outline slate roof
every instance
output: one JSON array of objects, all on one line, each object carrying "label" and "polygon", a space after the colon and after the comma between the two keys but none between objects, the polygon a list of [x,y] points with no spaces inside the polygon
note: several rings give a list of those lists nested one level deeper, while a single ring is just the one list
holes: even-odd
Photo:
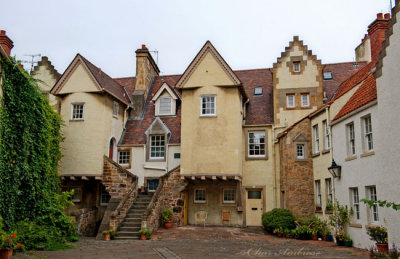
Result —
[{"label": "slate roof", "polygon": [[357,90],[350,98],[347,102],[338,113],[332,121],[335,121],[360,108],[361,107],[377,99],[376,79],[373,74],[374,70],[367,74],[365,81],[363,82]]}]

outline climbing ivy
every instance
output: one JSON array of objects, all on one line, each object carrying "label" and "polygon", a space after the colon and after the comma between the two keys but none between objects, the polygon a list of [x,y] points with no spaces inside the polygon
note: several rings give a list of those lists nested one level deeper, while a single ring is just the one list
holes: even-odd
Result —
[{"label": "climbing ivy", "polygon": [[61,126],[61,118],[53,109],[46,98],[41,93],[35,80],[16,64],[15,59],[10,62],[3,60],[1,64],[2,68],[3,90],[0,112],[0,215],[4,220],[4,226],[6,230],[13,230],[19,222],[33,222],[38,225],[52,227],[59,236],[72,235],[74,231],[71,221],[61,212],[67,205],[65,194],[59,194],[59,179],[57,175],[57,165],[61,156],[60,145],[62,138],[60,130]]}]

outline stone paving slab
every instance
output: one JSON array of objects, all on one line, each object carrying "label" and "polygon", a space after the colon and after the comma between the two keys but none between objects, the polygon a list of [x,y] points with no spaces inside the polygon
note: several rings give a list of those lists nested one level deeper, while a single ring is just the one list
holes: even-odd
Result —
[{"label": "stone paving slab", "polygon": [[75,248],[67,250],[30,252],[17,254],[14,258],[20,259],[37,258],[76,259],[141,258],[157,259],[164,258],[252,258],[369,258],[368,251],[352,248],[337,247],[334,243],[322,241],[302,241],[298,240],[277,238],[271,235],[265,234],[262,228],[252,228],[192,227],[183,227],[167,230],[162,229],[153,235],[152,240],[140,241],[142,240],[116,240],[108,241],[96,240],[93,238],[83,238],[77,243]]}]

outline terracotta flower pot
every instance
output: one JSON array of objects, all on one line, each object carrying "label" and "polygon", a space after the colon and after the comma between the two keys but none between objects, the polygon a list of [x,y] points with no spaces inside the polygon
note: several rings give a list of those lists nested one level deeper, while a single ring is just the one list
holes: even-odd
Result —
[{"label": "terracotta flower pot", "polygon": [[290,234],[286,234],[285,237],[285,238],[289,239],[287,238],[290,238]]},{"label": "terracotta flower pot", "polygon": [[277,233],[277,237],[280,238],[281,238],[283,234],[281,233]]},{"label": "terracotta flower pot", "polygon": [[104,239],[105,241],[109,241],[110,239],[110,234],[108,233],[106,234],[104,234]]},{"label": "terracotta flower pot", "polygon": [[0,259],[11,259],[13,254],[13,249],[11,248],[7,248],[9,249],[1,249],[0,252]]},{"label": "terracotta flower pot", "polygon": [[171,228],[173,224],[172,220],[168,222],[164,222],[164,228],[166,229],[170,229]]},{"label": "terracotta flower pot", "polygon": [[317,237],[318,237],[316,234],[312,236],[312,240],[314,240],[314,241],[318,239]]},{"label": "terracotta flower pot", "polygon": [[140,239],[141,240],[147,240],[146,236],[143,234],[141,234]]},{"label": "terracotta flower pot", "polygon": [[386,243],[387,244],[380,243],[376,243],[377,248],[379,252],[383,253],[387,253],[388,251],[388,244]]}]

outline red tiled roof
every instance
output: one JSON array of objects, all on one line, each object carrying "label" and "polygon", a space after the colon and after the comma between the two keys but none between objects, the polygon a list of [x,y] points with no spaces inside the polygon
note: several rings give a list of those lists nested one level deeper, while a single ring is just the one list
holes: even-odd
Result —
[{"label": "red tiled roof", "polygon": [[323,65],[323,72],[332,72],[332,80],[323,80],[323,89],[326,94],[327,99],[330,100],[333,98],[339,87],[345,80],[365,66],[368,62],[359,62],[355,67],[354,62],[348,62],[344,63],[340,63],[328,64]]},{"label": "red tiled roof", "polygon": [[344,106],[342,108],[338,113],[333,120],[334,121],[339,119],[352,112],[376,99],[377,97],[376,80],[373,74],[373,72],[369,72],[365,80]]},{"label": "red tiled roof", "polygon": [[[138,145],[146,143],[146,137],[145,133],[155,119],[155,103],[151,101],[151,100],[164,83],[166,83],[174,90],[175,85],[181,75],[173,75],[171,76],[159,76],[155,77],[152,85],[150,91],[149,96],[147,100],[145,109],[143,119],[132,120],[128,120],[126,125],[126,129],[123,135],[119,144],[122,145]],[[177,115],[169,117],[160,117],[161,121],[168,127],[172,135],[170,140],[170,144],[176,144],[180,143],[181,122],[181,106],[178,100],[177,105]],[[129,82],[133,83],[129,79],[125,79],[125,82]]]},{"label": "red tiled roof", "polygon": [[[264,124],[273,124],[274,120],[273,109],[273,87],[272,74],[270,69],[255,69],[251,70],[246,70],[234,71],[241,81],[248,97],[249,101],[247,108],[246,115],[246,125]],[[254,89],[257,87],[262,87],[262,95],[256,96],[254,94]]]},{"label": "red tiled roof", "polygon": [[128,104],[130,103],[130,99],[123,86],[121,86],[118,82],[114,80],[100,69],[94,65],[80,54],[78,54],[82,59],[90,71],[91,73],[98,83],[104,90],[125,103]]},{"label": "red tiled roof", "polygon": [[124,78],[112,78],[116,81],[127,90],[128,93],[132,96],[135,89],[135,87],[136,77],[126,77]]}]

